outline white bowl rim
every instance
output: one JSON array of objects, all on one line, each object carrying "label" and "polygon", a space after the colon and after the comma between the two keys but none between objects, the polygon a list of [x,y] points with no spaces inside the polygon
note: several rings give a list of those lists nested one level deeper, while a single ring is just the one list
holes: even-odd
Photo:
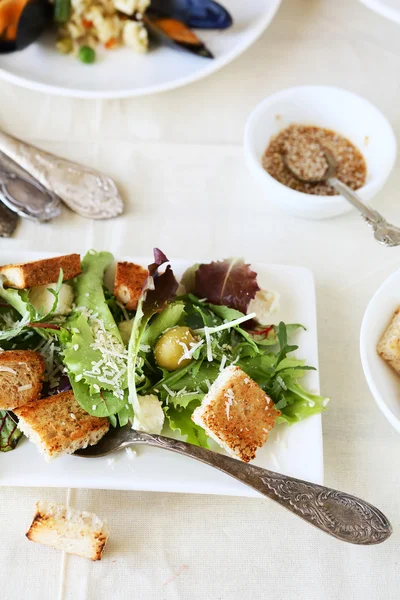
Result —
[{"label": "white bowl rim", "polygon": [[394,167],[397,153],[397,141],[392,127],[389,121],[382,111],[371,102],[362,96],[346,89],[335,86],[305,84],[303,85],[285,88],[274,93],[261,100],[251,112],[245,124],[244,137],[244,146],[247,158],[252,160],[252,163],[259,173],[278,189],[284,188],[285,192],[292,193],[292,195],[308,201],[309,205],[316,204],[321,205],[321,202],[327,205],[335,206],[343,204],[344,200],[341,195],[328,196],[308,194],[288,187],[278,181],[269,174],[262,166],[254,151],[252,141],[252,134],[251,130],[266,108],[273,103],[281,98],[289,96],[305,90],[312,92],[314,90],[332,91],[341,93],[345,95],[354,97],[378,114],[385,123],[391,143],[392,156],[384,173],[364,185],[358,191],[367,191],[384,183]]},{"label": "white bowl rim", "polygon": [[399,276],[400,268],[387,277],[374,293],[369,302],[365,311],[362,322],[360,332],[360,353],[362,366],[367,383],[377,405],[390,424],[400,433],[400,420],[387,405],[373,378],[367,355],[367,349],[370,343],[368,336],[368,327],[369,317],[374,308],[375,303],[385,288],[390,286],[393,280]]}]

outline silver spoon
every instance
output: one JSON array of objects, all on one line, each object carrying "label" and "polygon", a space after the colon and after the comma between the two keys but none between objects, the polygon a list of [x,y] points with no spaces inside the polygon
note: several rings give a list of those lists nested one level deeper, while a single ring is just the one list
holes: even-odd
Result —
[{"label": "silver spoon", "polygon": [[314,179],[308,179],[302,178],[290,164],[286,155],[282,155],[286,167],[297,180],[307,183],[328,183],[360,212],[363,218],[373,230],[375,239],[384,246],[392,247],[400,245],[400,228],[390,224],[385,219],[379,212],[370,208],[363,203],[359,195],[336,177],[337,169],[337,163],[331,152],[323,146],[323,150],[327,165],[326,171],[318,178]]},{"label": "silver spoon", "polygon": [[392,534],[391,523],[381,511],[367,502],[346,493],[270,471],[206,449],[181,441],[159,435],[136,431],[128,425],[122,428],[114,428],[95,445],[76,452],[76,456],[87,458],[101,457],[136,444],[150,445],[177,453],[200,461],[218,469],[254,489],[263,495],[275,501],[309,523],[340,540],[361,545],[370,545],[383,542]]},{"label": "silver spoon", "polygon": [[60,213],[61,201],[59,197],[51,191],[46,188],[38,181],[26,172],[25,172],[8,157],[0,151],[0,201],[11,211],[22,217],[41,222],[45,222],[57,217]]}]

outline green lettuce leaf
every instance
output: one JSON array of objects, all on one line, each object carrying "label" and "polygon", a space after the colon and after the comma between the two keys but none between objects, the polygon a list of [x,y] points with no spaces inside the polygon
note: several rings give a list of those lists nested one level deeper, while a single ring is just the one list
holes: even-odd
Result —
[{"label": "green lettuce leaf", "polygon": [[194,410],[199,403],[193,403],[185,408],[168,405],[164,410],[171,430],[177,432],[184,437],[186,441],[192,444],[208,448],[208,439],[203,429],[198,426],[191,420],[191,416]]},{"label": "green lettuce leaf", "polygon": [[142,336],[141,344],[153,347],[159,336],[167,330],[179,324],[184,316],[185,306],[183,302],[174,302],[170,304],[163,310],[154,317]]},{"label": "green lettuce leaf", "polygon": [[8,411],[0,411],[0,452],[7,452],[13,450],[17,445],[19,441],[23,434],[18,428],[17,423]]},{"label": "green lettuce leaf", "polygon": [[108,252],[96,252],[92,250],[87,253],[82,261],[82,273],[74,280],[75,302],[78,312],[81,307],[96,314],[104,324],[105,329],[111,333],[117,338],[122,341],[118,327],[111,312],[106,300],[103,285],[104,274],[106,270],[113,262],[113,255]]},{"label": "green lettuce leaf", "polygon": [[108,381],[101,381],[94,365],[102,363],[103,359],[103,354],[101,350],[93,347],[98,335],[95,328],[95,322],[100,322],[106,333],[110,335],[115,345],[117,354],[124,355],[125,349],[120,332],[108,305],[103,288],[103,280],[105,271],[112,262],[114,257],[110,253],[89,251],[82,261],[82,272],[74,281],[76,311],[68,319],[66,324],[70,332],[70,336],[66,343],[64,350],[64,363],[68,370],[79,381],[82,377],[84,382],[90,386],[90,394],[96,391],[93,386],[99,387],[103,390],[114,391],[127,388],[127,374],[121,374],[121,379],[115,385]]},{"label": "green lettuce leaf", "polygon": [[127,402],[127,393],[124,398],[119,398],[113,394],[113,392],[102,389],[99,393],[95,391],[88,385],[82,381],[77,382],[75,378],[71,375],[70,379],[71,385],[76,399],[82,408],[91,415],[99,417],[108,417],[120,412],[124,407]]}]

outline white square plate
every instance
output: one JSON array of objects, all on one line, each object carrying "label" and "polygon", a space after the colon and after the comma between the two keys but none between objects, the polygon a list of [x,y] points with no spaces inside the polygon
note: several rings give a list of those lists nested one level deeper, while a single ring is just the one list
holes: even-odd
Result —
[{"label": "white square plate", "polygon": [[[64,487],[197,493],[246,496],[258,496],[258,493],[214,469],[191,459],[155,448],[137,446],[137,458],[130,460],[124,451],[116,455],[114,463],[110,465],[106,458],[85,459],[66,455],[48,464],[39,454],[34,446],[24,438],[14,451],[0,455],[0,486]],[[308,365],[318,367],[318,357],[315,290],[312,272],[301,267],[259,264],[253,264],[260,287],[279,292],[281,296],[280,310],[272,316],[275,324],[282,320],[288,323],[302,323],[308,330],[296,332],[292,340],[299,345],[298,356],[305,359]],[[321,415],[315,415],[293,426],[279,425],[273,430],[266,445],[258,453],[255,464],[276,471],[319,483],[323,483],[323,460]],[[20,253],[2,252],[1,264],[24,262],[53,255],[46,253]],[[319,393],[319,379],[317,371],[309,371],[304,381],[310,391]],[[195,261],[172,260],[171,263],[178,280],[186,268]],[[129,257],[135,262],[145,265],[152,261],[141,258]]]}]

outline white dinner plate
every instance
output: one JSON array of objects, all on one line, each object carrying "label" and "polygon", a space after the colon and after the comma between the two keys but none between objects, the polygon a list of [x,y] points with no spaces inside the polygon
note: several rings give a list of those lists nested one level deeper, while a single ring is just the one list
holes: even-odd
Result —
[{"label": "white dinner plate", "polygon": [[396,23],[400,23],[400,4],[399,0],[360,0],[360,2],[372,10],[381,15]]},{"label": "white dinner plate", "polygon": [[55,48],[55,35],[51,34],[45,35],[37,42],[20,52],[0,55],[0,77],[21,86],[53,94],[86,98],[118,98],[150,94],[179,87],[200,79],[214,72],[237,57],[257,39],[272,20],[282,0],[223,0],[224,5],[231,12],[234,22],[231,28],[221,31],[200,31],[200,36],[215,56],[213,60],[201,58],[185,52],[180,52],[165,46],[157,46],[145,55],[139,54],[128,48],[122,48],[112,51],[97,51],[98,59],[95,64],[85,65],[72,56],[60,55]]},{"label": "white dinner plate", "polygon": [[362,323],[360,339],[360,347],[363,370],[370,390],[378,406],[391,425],[400,433],[400,379],[396,372],[379,356],[376,350],[377,343],[389,324],[395,311],[400,305],[400,269],[387,278],[374,294],[367,307]]},{"label": "white dinner plate", "polygon": [[[48,464],[32,444],[24,438],[15,450],[0,456],[0,485],[17,486],[64,487],[197,493],[248,496],[259,496],[256,492],[215,469],[185,457],[155,448],[135,446],[137,457],[131,461],[125,452],[115,455],[115,462],[110,465],[107,458],[85,459],[65,455]],[[280,309],[273,317],[274,324],[283,319],[286,323],[301,323],[308,329],[297,332],[292,340],[300,346],[297,355],[306,360],[307,364],[318,367],[318,357],[315,290],[312,272],[302,267],[254,264],[260,286],[281,293]],[[323,483],[323,459],[321,415],[315,415],[290,427],[284,424],[275,427],[266,444],[257,454],[256,464],[269,469],[319,483]],[[46,253],[4,253],[0,256],[2,264],[24,262],[54,255]],[[319,393],[319,377],[317,371],[309,371],[303,381],[310,391]],[[184,270],[196,261],[174,260],[170,262],[178,279]],[[122,258],[146,265],[153,261],[135,257]]]}]

